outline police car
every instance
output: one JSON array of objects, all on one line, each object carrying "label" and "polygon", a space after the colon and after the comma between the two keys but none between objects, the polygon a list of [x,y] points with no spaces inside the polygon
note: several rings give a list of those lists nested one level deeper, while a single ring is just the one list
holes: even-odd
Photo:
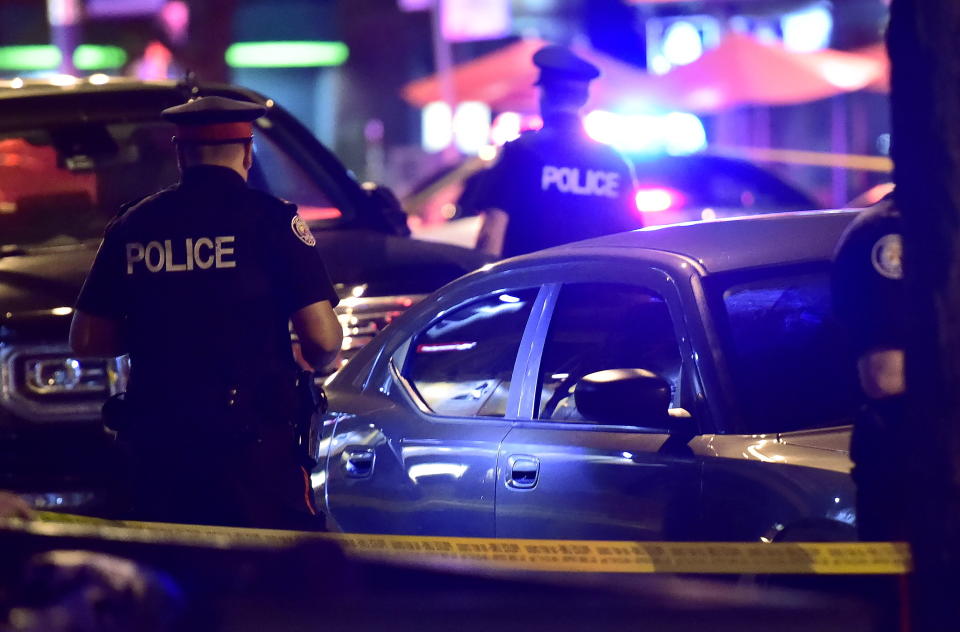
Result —
[{"label": "police car", "polygon": [[317,500],[337,527],[349,532],[500,537],[638,540],[723,540],[846,539],[854,537],[854,490],[849,475],[849,426],[859,397],[854,357],[830,310],[829,280],[832,251],[854,212],[822,211],[700,222],[639,230],[570,244],[500,262],[465,276],[415,305],[326,384],[331,409],[315,430],[314,452],[319,464],[312,477]]},{"label": "police car", "polygon": [[[261,95],[236,86],[137,81],[96,76],[87,80],[0,81],[0,487],[25,492],[37,506],[90,507],[113,474],[111,445],[101,433],[99,409],[106,396],[124,390],[126,368],[122,359],[74,357],[67,347],[67,332],[76,296],[96,252],[105,225],[123,202],[142,197],[178,180],[172,125],[160,119],[160,111],[197,95],[220,95],[265,104],[269,112],[257,122],[251,185],[298,204],[325,257],[329,273],[344,298],[338,312],[346,333],[345,359],[388,322],[424,294],[487,261],[473,250],[410,240],[402,209],[388,190],[357,182],[338,159],[281,106]],[[197,242],[199,263],[217,250]],[[143,244],[144,254],[156,245]],[[184,265],[170,259],[163,265]]]}]

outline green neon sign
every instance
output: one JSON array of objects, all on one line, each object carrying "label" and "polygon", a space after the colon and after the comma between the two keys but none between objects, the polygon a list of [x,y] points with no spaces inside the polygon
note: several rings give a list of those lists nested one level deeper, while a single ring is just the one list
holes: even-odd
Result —
[{"label": "green neon sign", "polygon": [[59,67],[61,60],[61,53],[57,48],[51,45],[25,45],[21,46],[12,46],[0,47],[0,69],[4,70],[25,71],[52,70]]},{"label": "green neon sign", "polygon": [[80,70],[95,70],[121,68],[127,62],[127,54],[122,48],[115,46],[109,46],[82,44],[74,52],[74,66]]},{"label": "green neon sign", "polygon": [[[60,50],[52,45],[25,45],[0,47],[0,70],[13,71],[41,71],[58,69],[62,59]],[[74,52],[74,66],[79,70],[99,70],[120,68],[126,63],[127,54],[121,47],[84,44],[77,47]]]},{"label": "green neon sign", "polygon": [[343,64],[349,58],[349,49],[343,42],[310,41],[288,41],[286,42],[251,42],[235,43],[228,48],[225,57],[228,66],[235,68],[284,68],[338,66]]}]

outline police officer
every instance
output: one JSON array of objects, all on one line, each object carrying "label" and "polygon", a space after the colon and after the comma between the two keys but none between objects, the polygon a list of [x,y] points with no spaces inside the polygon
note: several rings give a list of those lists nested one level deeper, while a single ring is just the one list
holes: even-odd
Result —
[{"label": "police officer", "polygon": [[889,540],[898,537],[889,527],[897,522],[895,497],[903,470],[898,465],[900,452],[898,437],[904,412],[905,379],[904,375],[905,297],[903,285],[901,219],[892,197],[888,197],[862,212],[842,236],[834,261],[832,288],[834,312],[846,327],[853,346],[864,404],[855,422],[851,446],[851,458],[855,464],[852,475],[857,486],[857,509],[860,538],[866,540]]},{"label": "police officer", "polygon": [[610,147],[592,141],[585,134],[579,112],[588,99],[589,83],[599,76],[599,69],[563,47],[550,44],[533,55],[533,62],[539,68],[540,106],[544,127],[539,131],[525,133],[518,139],[505,145],[499,161],[482,175],[460,202],[465,209],[483,212],[483,221],[476,248],[495,256],[511,256],[581,239],[639,228],[641,223],[634,201],[634,178],[632,168],[619,153]]},{"label": "police officer", "polygon": [[126,423],[118,435],[132,456],[134,504],[140,519],[256,527],[301,528],[318,526],[306,471],[300,467],[290,423],[297,413],[296,365],[291,345],[289,321],[298,335],[303,358],[317,369],[326,365],[339,349],[342,333],[333,308],[338,301],[311,234],[294,205],[248,187],[246,180],[252,161],[252,122],[266,112],[260,105],[211,95],[163,111],[163,117],[176,125],[176,142],[181,173],[180,183],[125,207],[110,225],[79,298],[69,335],[76,354],[111,355],[130,353],[131,371],[126,399]]}]

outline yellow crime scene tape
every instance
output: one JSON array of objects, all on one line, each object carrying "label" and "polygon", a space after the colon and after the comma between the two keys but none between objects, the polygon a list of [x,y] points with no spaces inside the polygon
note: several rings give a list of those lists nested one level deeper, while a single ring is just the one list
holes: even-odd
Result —
[{"label": "yellow crime scene tape", "polygon": [[754,147],[732,146],[718,146],[709,148],[706,153],[761,162],[771,162],[812,166],[849,169],[882,173],[891,173],[894,165],[889,157],[868,155],[850,154],[841,154],[826,152]]},{"label": "yellow crime scene tape", "polygon": [[38,521],[21,524],[31,533],[55,535],[58,527],[82,527],[73,533],[145,542],[166,541],[190,545],[284,547],[312,538],[337,541],[347,554],[384,560],[456,562],[510,570],[600,573],[781,574],[847,574],[896,575],[909,573],[911,569],[910,551],[907,543],[841,542],[805,542],[771,543],[604,541],[598,540],[555,540],[327,533],[108,520],[50,512],[39,512]]}]

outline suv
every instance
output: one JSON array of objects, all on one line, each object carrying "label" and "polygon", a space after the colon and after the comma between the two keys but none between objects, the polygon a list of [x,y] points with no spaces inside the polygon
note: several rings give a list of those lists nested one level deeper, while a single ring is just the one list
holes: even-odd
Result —
[{"label": "suv", "polygon": [[19,80],[0,82],[0,464],[0,486],[23,494],[36,506],[91,511],[108,502],[115,448],[100,424],[100,407],[107,396],[125,389],[126,358],[76,357],[68,350],[67,335],[74,301],[98,247],[103,228],[123,202],[142,197],[178,180],[172,125],[160,119],[160,111],[194,96],[217,95],[263,103],[269,110],[257,123],[251,185],[296,203],[314,233],[331,277],[344,299],[338,310],[345,332],[343,362],[386,323],[431,290],[487,262],[483,255],[466,249],[410,239],[402,208],[387,189],[361,183],[300,123],[271,99],[236,86],[112,79],[101,75],[86,79],[35,82]]}]

